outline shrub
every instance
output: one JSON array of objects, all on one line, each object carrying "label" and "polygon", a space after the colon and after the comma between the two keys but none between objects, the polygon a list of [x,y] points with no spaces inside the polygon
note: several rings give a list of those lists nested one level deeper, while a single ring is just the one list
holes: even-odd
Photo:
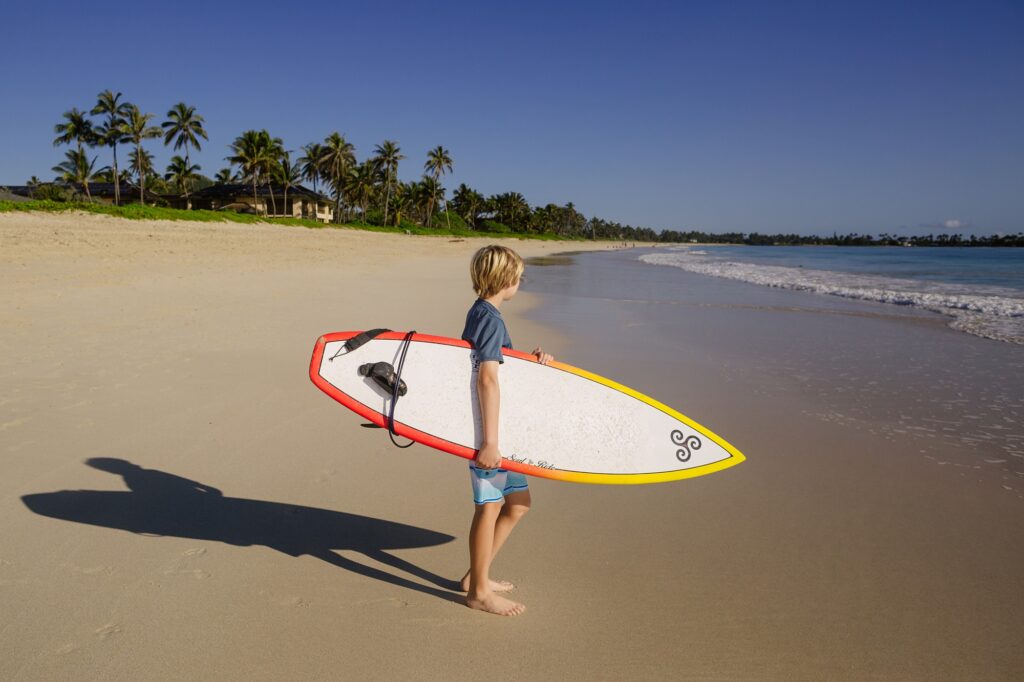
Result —
[{"label": "shrub", "polygon": [[483,231],[497,233],[509,233],[513,231],[510,227],[502,223],[492,220],[485,220],[483,223]]},{"label": "shrub", "polygon": [[452,232],[466,232],[472,229],[468,225],[463,218],[454,212],[449,211],[447,212],[439,212],[433,217],[432,224],[435,229],[447,230],[449,226]]},{"label": "shrub", "polygon": [[52,183],[36,185],[32,190],[31,195],[33,199],[42,201],[63,202],[68,202],[76,200],[76,192],[70,188]]}]

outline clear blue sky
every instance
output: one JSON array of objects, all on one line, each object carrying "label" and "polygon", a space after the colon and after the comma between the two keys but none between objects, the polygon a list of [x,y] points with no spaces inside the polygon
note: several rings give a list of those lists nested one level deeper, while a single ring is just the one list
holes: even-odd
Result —
[{"label": "clear blue sky", "polygon": [[[193,158],[209,176],[226,165],[227,145],[246,128],[265,128],[296,150],[337,130],[354,143],[360,160],[385,138],[398,140],[406,157],[399,174],[405,181],[420,176],[427,149],[443,144],[452,153],[456,171],[443,182],[450,190],[463,181],[486,194],[518,190],[534,205],[572,201],[584,214],[648,227],[713,231],[917,233],[946,229],[981,234],[1024,231],[1024,2],[934,2],[543,2],[488,3],[196,2],[110,4],[38,1],[6,4],[0,47],[5,96],[0,112],[0,183],[23,184],[32,174],[49,180],[64,151],[52,147],[53,127],[70,107],[90,108],[102,89],[118,91],[160,120],[172,105],[183,100],[205,117],[210,140]],[[149,145],[162,169],[172,154],[158,139]],[[100,166],[109,163],[107,150],[97,150]]]}]

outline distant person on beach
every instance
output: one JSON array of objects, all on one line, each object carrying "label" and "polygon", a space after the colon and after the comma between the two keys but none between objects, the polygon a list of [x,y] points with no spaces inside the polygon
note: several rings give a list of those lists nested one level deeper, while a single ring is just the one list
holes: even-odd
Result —
[{"label": "distant person on beach", "polygon": [[[467,592],[466,604],[472,608],[499,615],[512,616],[524,613],[526,606],[497,594],[515,588],[510,582],[490,579],[489,574],[491,563],[517,523],[530,508],[531,498],[526,477],[522,474],[504,469],[498,440],[500,395],[499,368],[503,361],[502,349],[513,347],[499,307],[517,293],[524,269],[523,260],[514,250],[494,244],[480,249],[473,257],[470,270],[473,286],[478,298],[468,311],[462,338],[472,345],[482,423],[482,439],[478,453],[469,466],[475,509],[470,532],[470,569],[462,580],[462,589]],[[548,364],[554,358],[538,347],[533,353],[541,364]]]}]

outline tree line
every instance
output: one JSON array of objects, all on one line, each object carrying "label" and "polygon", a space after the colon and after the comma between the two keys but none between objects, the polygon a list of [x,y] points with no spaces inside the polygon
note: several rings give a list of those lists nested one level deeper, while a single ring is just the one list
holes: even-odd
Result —
[{"label": "tree line", "polygon": [[[440,145],[428,152],[420,181],[403,182],[398,177],[399,162],[406,158],[397,142],[384,139],[363,162],[357,159],[354,145],[338,132],[331,132],[323,141],[305,144],[295,160],[280,138],[265,130],[246,130],[229,145],[228,166],[219,170],[212,178],[200,173],[201,167],[190,162],[190,150],[201,150],[203,141],[209,140],[203,116],[183,101],[172,106],[159,126],[154,123],[155,114],[141,111],[137,105],[123,100],[123,94],[105,90],[98,95],[96,104],[86,112],[75,107],[65,113],[55,128],[54,146],[69,145],[64,161],[53,168],[57,182],[79,188],[90,201],[89,182],[114,183],[114,204],[121,204],[120,183],[135,183],[140,189],[140,202],[155,194],[174,192],[188,200],[191,192],[215,184],[245,184],[251,187],[255,205],[259,187],[268,188],[273,212],[277,214],[275,190],[282,190],[284,205],[290,189],[303,182],[311,183],[314,193],[326,193],[333,201],[336,222],[360,221],[381,225],[399,225],[406,221],[431,227],[443,217],[446,226],[506,232],[556,233],[565,236],[583,235],[586,230],[586,220],[571,204],[533,208],[517,191],[485,196],[463,183],[454,191],[450,205],[442,179],[454,169],[451,152]],[[174,155],[162,175],[154,168],[153,154],[145,148],[147,141],[158,138],[184,155]],[[110,148],[111,164],[97,168],[98,156],[89,156],[88,149]],[[33,176],[27,184],[40,189],[38,195],[61,199],[62,194],[46,191],[47,184]],[[118,146],[130,145],[127,168],[118,167]]]},{"label": "tree line", "polygon": [[[698,231],[685,232],[666,230],[658,234],[655,241],[668,242],[712,243],[763,246],[800,246],[811,245],[834,246],[936,246],[940,247],[1003,246],[1024,247],[1024,232],[983,236],[970,235],[965,237],[962,233],[912,236],[899,236],[883,233],[877,236],[855,233],[841,235],[834,233],[830,238],[813,235],[743,233],[712,234]],[[637,240],[649,241],[638,236]]]},{"label": "tree line", "polygon": [[[104,90],[88,112],[72,107],[54,127],[54,146],[69,145],[64,161],[53,168],[58,183],[81,188],[89,201],[89,182],[108,182],[114,184],[114,204],[121,204],[120,183],[136,183],[141,203],[145,204],[148,186],[151,197],[174,192],[188,202],[191,192],[215,184],[244,184],[251,188],[255,205],[259,187],[268,188],[273,212],[277,214],[275,190],[281,191],[285,207],[289,190],[304,182],[311,183],[314,192],[327,194],[334,202],[334,221],[396,226],[410,223],[432,227],[443,218],[445,227],[486,231],[651,243],[666,242],[715,243],[762,245],[809,245],[1024,246],[1024,234],[984,237],[939,234],[920,237],[870,236],[857,233],[824,237],[791,234],[723,233],[650,229],[582,215],[573,204],[533,206],[517,191],[486,196],[463,183],[455,189],[449,202],[442,180],[455,166],[450,152],[441,145],[428,151],[421,179],[405,183],[397,178],[399,163],[406,159],[397,141],[385,140],[360,162],[354,146],[339,132],[332,132],[321,141],[304,145],[295,161],[281,139],[264,130],[245,130],[228,145],[227,167],[221,168],[212,178],[200,173],[201,167],[190,162],[190,150],[201,151],[203,141],[208,141],[204,117],[183,101],[172,106],[157,126],[154,115],[123,99],[122,93]],[[153,154],[145,148],[147,141],[159,138],[176,152],[161,175],[154,166]],[[33,177],[28,184],[39,189],[39,197],[63,198],[52,186]],[[111,165],[96,168],[98,156],[90,157],[86,149],[110,148]],[[129,146],[127,168],[119,168],[118,146]]]}]

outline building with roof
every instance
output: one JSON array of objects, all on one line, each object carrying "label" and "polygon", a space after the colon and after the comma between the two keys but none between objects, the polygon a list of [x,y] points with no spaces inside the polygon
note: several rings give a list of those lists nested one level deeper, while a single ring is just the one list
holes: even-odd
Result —
[{"label": "building with roof", "polygon": [[[42,183],[38,186],[27,185],[15,186],[7,186],[6,190],[12,194],[29,199],[34,198],[36,190],[46,185],[53,185],[81,194],[84,199],[86,195],[85,186],[75,183],[67,183],[55,182],[53,183]],[[88,195],[93,200],[110,205],[114,205],[115,193],[115,185],[111,182],[90,182],[88,186]],[[126,182],[121,182],[119,188],[120,204],[139,203],[141,194],[140,188],[136,185]],[[166,201],[168,197],[145,190],[146,204],[152,205],[162,201]]]},{"label": "building with roof", "polygon": [[[147,189],[145,193],[146,205],[164,205],[180,209],[230,210],[268,217],[291,217],[330,222],[334,219],[334,204],[330,198],[300,185],[289,187],[286,201],[284,187],[280,185],[257,186],[254,195],[252,185],[243,184],[214,184],[186,195],[153,193]],[[90,198],[95,201],[110,205],[114,204],[114,183],[95,182],[88,185]],[[6,186],[3,198],[14,201],[20,199],[27,200],[35,197],[37,187],[29,185]],[[120,185],[120,205],[139,203],[141,194],[139,186],[123,181]],[[85,196],[84,187],[76,184],[54,183],[43,183],[69,189]]]},{"label": "building with roof", "polygon": [[175,208],[188,208],[214,210],[233,210],[270,217],[291,217],[330,222],[334,217],[334,206],[330,198],[300,185],[288,187],[286,201],[284,187],[280,185],[257,185],[254,192],[252,184],[215,184],[191,193],[187,201],[183,195],[172,198],[164,197]]}]

